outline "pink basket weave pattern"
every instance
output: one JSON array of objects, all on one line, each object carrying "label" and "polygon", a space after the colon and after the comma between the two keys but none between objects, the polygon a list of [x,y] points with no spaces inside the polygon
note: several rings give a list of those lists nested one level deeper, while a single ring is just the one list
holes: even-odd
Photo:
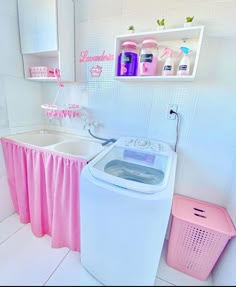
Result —
[{"label": "pink basket weave pattern", "polygon": [[51,68],[46,66],[34,66],[30,67],[30,77],[55,77],[54,71],[55,70]]},{"label": "pink basket weave pattern", "polygon": [[231,237],[236,235],[236,231],[230,218],[226,210],[222,207],[201,201],[178,195],[174,195],[172,210],[173,217],[168,245],[167,260],[167,264],[173,268],[201,280],[206,280],[226,246]]}]

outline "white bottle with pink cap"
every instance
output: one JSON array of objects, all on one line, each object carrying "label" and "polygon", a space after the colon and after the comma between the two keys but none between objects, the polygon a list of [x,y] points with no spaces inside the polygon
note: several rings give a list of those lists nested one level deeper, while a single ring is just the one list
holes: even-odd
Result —
[{"label": "white bottle with pink cap", "polygon": [[156,76],[157,74],[158,51],[158,45],[156,40],[152,39],[147,39],[142,42],[142,43],[139,61],[139,75],[142,76]]},{"label": "white bottle with pink cap", "polygon": [[166,55],[167,55],[167,60],[166,58],[165,62],[163,66],[162,73],[163,76],[172,76],[174,73],[174,66],[173,53],[174,51],[170,48],[165,48],[163,53],[160,58],[161,58]]}]

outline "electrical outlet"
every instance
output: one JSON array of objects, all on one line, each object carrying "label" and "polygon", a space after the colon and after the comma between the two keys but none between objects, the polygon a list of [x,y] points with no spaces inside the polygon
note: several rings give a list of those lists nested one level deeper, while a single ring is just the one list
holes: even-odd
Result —
[{"label": "electrical outlet", "polygon": [[176,119],[176,114],[172,113],[171,115],[170,111],[173,110],[175,112],[177,112],[178,106],[177,104],[168,104],[167,107],[167,114],[166,112],[167,119],[172,120]]}]

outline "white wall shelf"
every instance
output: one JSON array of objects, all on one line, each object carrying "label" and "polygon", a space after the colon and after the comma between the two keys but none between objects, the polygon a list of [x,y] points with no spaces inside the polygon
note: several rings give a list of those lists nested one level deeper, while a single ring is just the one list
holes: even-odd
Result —
[{"label": "white wall shelf", "polygon": [[47,82],[55,82],[57,81],[55,77],[27,77],[26,79],[30,81]]},{"label": "white wall shelf", "polygon": [[69,0],[18,0],[18,10],[21,48],[23,59],[25,78],[30,80],[39,81],[56,81],[56,78],[31,78],[29,70],[31,66],[47,66],[51,68],[59,68],[61,73],[61,80],[67,82],[75,82],[74,30],[74,0]]},{"label": "white wall shelf", "polygon": [[127,81],[137,82],[142,81],[151,81],[149,82],[156,81],[193,81],[194,79],[195,78],[191,75],[187,76],[125,76],[115,76],[114,78],[115,80],[124,81],[124,82]]},{"label": "white wall shelf", "polygon": [[[115,44],[114,53],[115,57],[114,66],[114,79],[121,81],[193,81],[196,75],[199,57],[201,48],[204,29],[204,26],[191,26],[193,27],[183,28],[168,29],[161,31],[153,31],[140,33],[136,33],[123,35],[119,35],[115,37]],[[140,52],[142,41],[147,39],[155,39],[158,43],[158,67],[156,76],[117,76],[117,59],[120,52],[120,48],[122,43],[126,41],[133,41],[137,43]],[[177,76],[177,68],[182,56],[177,56],[181,46],[185,46],[193,50],[189,53],[190,65],[190,72],[188,76]],[[175,71],[173,76],[162,76],[162,68],[164,64],[166,57],[160,58],[163,53],[165,47],[168,47],[174,50],[174,54],[173,58],[175,62]]]}]

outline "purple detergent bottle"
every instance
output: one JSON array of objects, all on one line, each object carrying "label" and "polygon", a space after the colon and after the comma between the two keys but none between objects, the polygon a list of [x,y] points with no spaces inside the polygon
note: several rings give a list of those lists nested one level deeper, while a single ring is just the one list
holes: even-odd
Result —
[{"label": "purple detergent bottle", "polygon": [[127,42],[123,42],[121,46],[121,51],[119,55],[118,54],[117,71],[117,76],[137,76],[138,64],[138,54],[137,45],[135,42],[131,41],[125,41]]}]

